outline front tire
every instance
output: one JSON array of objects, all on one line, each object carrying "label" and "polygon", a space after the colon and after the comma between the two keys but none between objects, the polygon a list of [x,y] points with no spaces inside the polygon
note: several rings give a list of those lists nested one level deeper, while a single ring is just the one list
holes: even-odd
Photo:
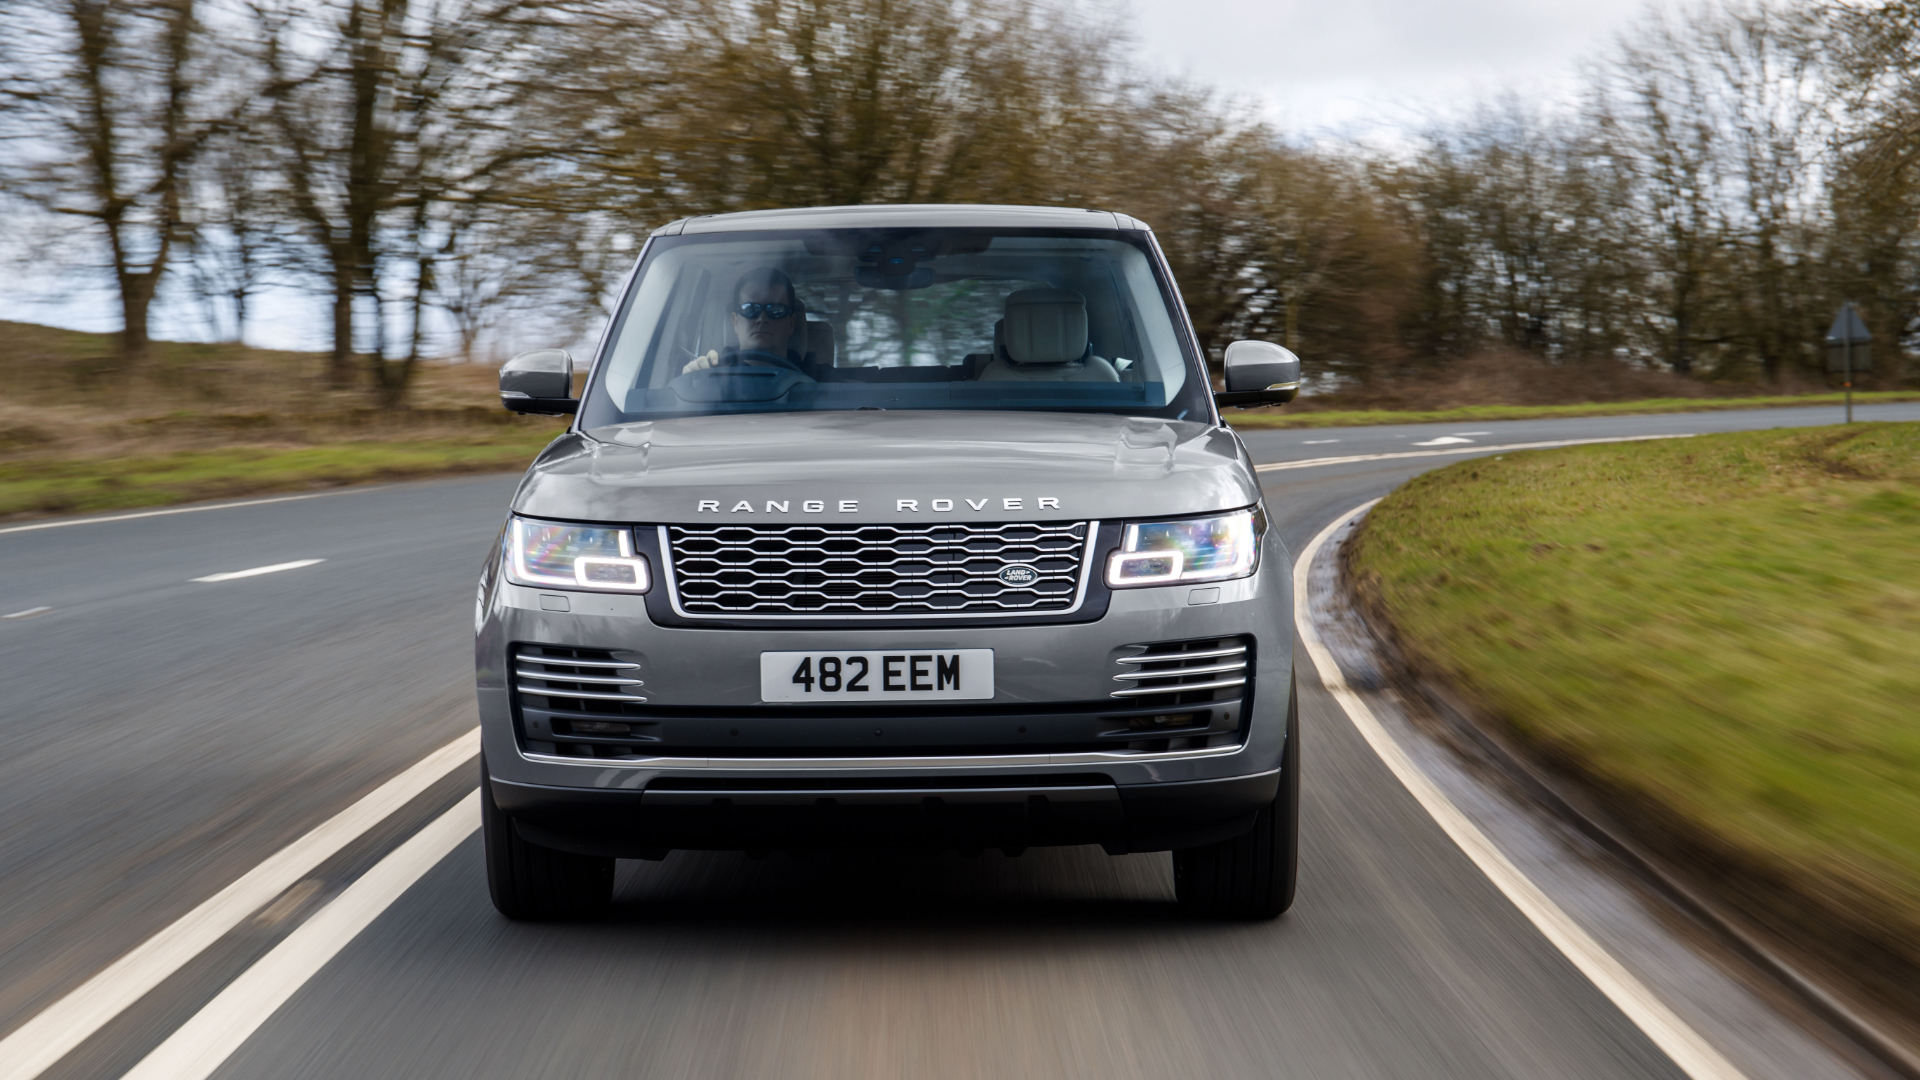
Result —
[{"label": "front tire", "polygon": [[488,884],[492,902],[501,915],[520,921],[543,921],[589,917],[604,910],[611,903],[616,859],[563,852],[531,843],[519,835],[509,817],[495,804],[484,756],[481,761],[482,820]]},{"label": "front tire", "polygon": [[1250,920],[1272,919],[1291,908],[1297,884],[1300,750],[1297,711],[1297,689],[1291,683],[1279,789],[1273,802],[1259,811],[1252,831],[1211,845],[1173,851],[1176,899],[1182,908],[1193,914],[1218,918]]}]

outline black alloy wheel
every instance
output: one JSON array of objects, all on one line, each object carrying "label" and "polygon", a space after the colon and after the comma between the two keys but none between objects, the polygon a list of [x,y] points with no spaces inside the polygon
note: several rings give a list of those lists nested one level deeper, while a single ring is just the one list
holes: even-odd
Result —
[{"label": "black alloy wheel", "polygon": [[1173,852],[1176,899],[1183,909],[1192,914],[1225,919],[1262,920],[1276,917],[1292,907],[1297,884],[1300,751],[1296,687],[1291,682],[1279,789],[1273,802],[1260,810],[1251,831],[1221,842]]}]

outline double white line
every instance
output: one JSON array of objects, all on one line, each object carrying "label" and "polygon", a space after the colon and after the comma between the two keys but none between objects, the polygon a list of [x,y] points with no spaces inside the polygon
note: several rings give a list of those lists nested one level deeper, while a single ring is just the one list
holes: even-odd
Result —
[{"label": "double white line", "polygon": [[[445,745],[272,856],[82,984],[0,1041],[0,1080],[32,1080],[250,916],[421,793],[472,760],[480,748],[477,728]],[[408,841],[260,960],[128,1075],[177,1079],[207,1076],[305,980],[287,982],[285,975],[307,965],[315,971],[380,910],[478,826],[477,795],[467,799]],[[391,895],[369,911],[370,893]],[[240,999],[235,990],[245,984],[251,1000]],[[320,956],[315,943],[333,945]]]}]

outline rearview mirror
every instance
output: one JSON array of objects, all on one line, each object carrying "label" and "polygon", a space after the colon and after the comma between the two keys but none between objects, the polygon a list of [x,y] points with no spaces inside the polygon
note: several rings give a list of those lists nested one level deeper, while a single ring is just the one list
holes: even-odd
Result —
[{"label": "rearview mirror", "polygon": [[1245,407],[1286,404],[1297,396],[1301,375],[1301,360],[1289,350],[1269,342],[1242,340],[1228,345],[1224,355],[1224,391],[1213,394],[1217,405]]},{"label": "rearview mirror", "polygon": [[507,361],[500,369],[499,386],[502,403],[509,411],[526,414],[565,415],[576,413],[579,403],[572,395],[573,360],[568,352],[558,349],[543,349],[518,354]]}]

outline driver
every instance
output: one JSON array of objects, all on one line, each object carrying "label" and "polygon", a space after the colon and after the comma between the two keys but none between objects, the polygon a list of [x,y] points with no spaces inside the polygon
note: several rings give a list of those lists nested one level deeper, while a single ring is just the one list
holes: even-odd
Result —
[{"label": "driver", "polygon": [[729,320],[738,345],[707,353],[688,362],[681,373],[693,372],[725,364],[738,364],[787,368],[804,374],[801,355],[791,347],[796,332],[803,324],[805,317],[790,279],[778,268],[762,267],[748,272],[741,277],[734,290],[734,301],[729,310]]}]

